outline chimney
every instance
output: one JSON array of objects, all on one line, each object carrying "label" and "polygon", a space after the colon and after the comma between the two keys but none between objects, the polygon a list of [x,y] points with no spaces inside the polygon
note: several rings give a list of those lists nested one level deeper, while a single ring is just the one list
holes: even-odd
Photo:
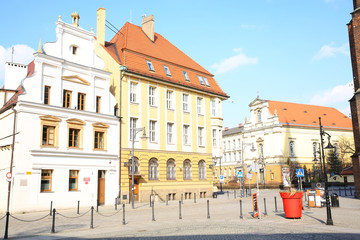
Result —
[{"label": "chimney", "polygon": [[360,0],[353,0],[353,2],[354,10],[355,10],[360,7]]},{"label": "chimney", "polygon": [[154,17],[155,16],[151,15],[143,18],[142,23],[142,29],[145,34],[149,37],[151,41],[154,41]]},{"label": "chimney", "polygon": [[227,127],[225,127],[225,131],[228,131],[229,128]]},{"label": "chimney", "polygon": [[243,127],[243,124],[241,123],[239,124],[238,125],[239,128]]},{"label": "chimney", "polygon": [[99,8],[97,11],[97,40],[99,44],[105,45],[105,15],[106,11],[105,8]]}]

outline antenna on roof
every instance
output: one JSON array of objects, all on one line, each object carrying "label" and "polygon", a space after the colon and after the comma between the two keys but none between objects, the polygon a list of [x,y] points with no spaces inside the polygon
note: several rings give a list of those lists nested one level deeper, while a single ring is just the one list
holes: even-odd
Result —
[{"label": "antenna on roof", "polygon": [[143,13],[142,18],[145,18],[146,16],[146,14],[144,14]]}]

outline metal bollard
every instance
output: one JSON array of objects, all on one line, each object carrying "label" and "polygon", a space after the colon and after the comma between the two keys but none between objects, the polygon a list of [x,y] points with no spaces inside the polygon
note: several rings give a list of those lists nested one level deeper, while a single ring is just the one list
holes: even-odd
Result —
[{"label": "metal bollard", "polygon": [[117,198],[115,198],[115,210],[117,210]]},{"label": "metal bollard", "polygon": [[125,225],[126,224],[125,219],[125,204],[123,204],[123,225]]},{"label": "metal bollard", "polygon": [[51,233],[55,233],[55,220],[56,210],[54,207],[53,212],[52,228]]},{"label": "metal bollard", "polygon": [[277,203],[276,196],[274,196],[275,206],[275,212],[278,212],[277,207]]},{"label": "metal bollard", "polygon": [[196,203],[196,193],[194,193],[194,203]]},{"label": "metal bollard", "polygon": [[51,201],[50,208],[50,216],[52,216],[52,209],[53,201]]},{"label": "metal bollard", "polygon": [[264,215],[267,215],[266,202],[266,198],[264,198],[264,212],[265,210]]},{"label": "metal bollard", "polygon": [[347,196],[347,194],[346,187],[344,187],[345,196]]},{"label": "metal bollard", "polygon": [[81,214],[79,212],[80,202],[81,201],[78,201],[77,212],[77,214]]},{"label": "metal bollard", "polygon": [[339,196],[343,196],[341,194],[341,188],[339,186]]},{"label": "metal bollard", "polygon": [[207,200],[207,219],[210,219],[210,215],[209,206],[209,200]]},{"label": "metal bollard", "polygon": [[353,196],[352,189],[350,186],[350,195]]},{"label": "metal bollard", "polygon": [[236,190],[234,190],[234,199],[236,199]]},{"label": "metal bollard", "polygon": [[168,205],[168,201],[169,195],[166,195],[166,207]]},{"label": "metal bollard", "polygon": [[152,221],[155,221],[154,210],[154,200],[152,203]]},{"label": "metal bollard", "polygon": [[10,213],[7,211],[6,214],[6,223],[5,230],[4,239],[8,239],[8,234],[9,220]]},{"label": "metal bollard", "polygon": [[97,207],[96,211],[98,212],[99,204],[99,200],[97,200]]},{"label": "metal bollard", "polygon": [[248,189],[246,189],[246,198],[248,195]]},{"label": "metal bollard", "polygon": [[242,200],[240,200],[240,219],[243,219],[242,206]]},{"label": "metal bollard", "polygon": [[91,210],[91,216],[90,229],[93,229],[93,214],[94,208],[92,205]]},{"label": "metal bollard", "polygon": [[151,208],[152,206],[152,198],[151,194],[149,199],[150,205]]},{"label": "metal bollard", "polygon": [[183,205],[183,194],[181,194],[181,202]]},{"label": "metal bollard", "polygon": [[227,191],[227,197],[229,200],[229,191]]},{"label": "metal bollard", "polygon": [[180,200],[179,202],[179,219],[182,219],[181,210],[181,205],[182,205]]}]

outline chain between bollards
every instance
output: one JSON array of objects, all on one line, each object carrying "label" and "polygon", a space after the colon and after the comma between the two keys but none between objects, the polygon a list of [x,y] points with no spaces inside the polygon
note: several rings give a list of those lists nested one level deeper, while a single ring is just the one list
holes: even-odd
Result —
[{"label": "chain between bollards", "polygon": [[93,229],[93,214],[94,208],[92,205],[91,210],[91,216],[90,229]]},{"label": "chain between bollards", "polygon": [[181,206],[182,204],[180,200],[179,203],[179,219],[182,219],[181,210]]},{"label": "chain between bollards", "polygon": [[125,225],[126,224],[125,219],[125,204],[123,204],[123,225]]},{"label": "chain between bollards", "polygon": [[240,200],[240,219],[243,219],[242,204],[242,200]]},{"label": "chain between bollards", "polygon": [[152,221],[155,221],[154,210],[154,201],[152,201]]},{"label": "chain between bollards", "polygon": [[210,219],[210,215],[209,206],[209,200],[207,200],[207,219]]},{"label": "chain between bollards", "polygon": [[277,203],[276,196],[274,196],[275,206],[275,212],[278,212],[277,207]]},{"label": "chain between bollards", "polygon": [[55,220],[56,210],[54,207],[53,211],[53,215],[52,218],[53,216],[52,224],[52,228],[51,233],[55,233]]},{"label": "chain between bollards", "polygon": [[266,202],[266,198],[264,198],[264,215],[267,215]]}]

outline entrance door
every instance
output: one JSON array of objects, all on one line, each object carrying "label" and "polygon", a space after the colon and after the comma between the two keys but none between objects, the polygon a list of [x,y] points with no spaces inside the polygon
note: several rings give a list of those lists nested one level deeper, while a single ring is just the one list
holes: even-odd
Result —
[{"label": "entrance door", "polygon": [[[140,179],[136,178],[134,180],[134,201],[139,201],[139,183],[138,185],[139,180]],[[129,186],[130,192],[130,198],[129,198],[131,202],[132,193],[131,190],[132,184],[132,180],[130,177],[130,188]]]},{"label": "entrance door", "polygon": [[99,205],[103,205],[105,202],[105,170],[99,170],[98,173],[98,197]]}]

